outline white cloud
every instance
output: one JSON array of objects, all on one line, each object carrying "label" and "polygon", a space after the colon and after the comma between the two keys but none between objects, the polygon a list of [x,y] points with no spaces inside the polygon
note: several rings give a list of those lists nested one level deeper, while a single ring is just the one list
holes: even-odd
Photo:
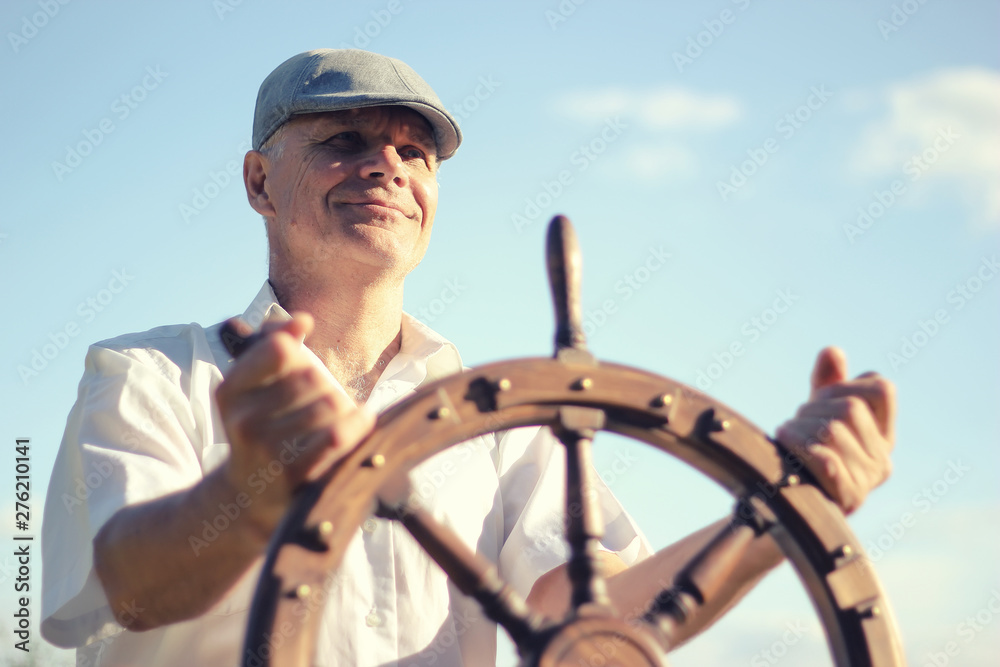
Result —
[{"label": "white cloud", "polygon": [[932,72],[919,78],[890,86],[882,96],[888,115],[869,125],[855,154],[854,168],[863,175],[898,177],[906,183],[922,181],[921,186],[942,186],[954,188],[969,205],[976,223],[993,226],[1000,225],[1000,122],[1000,72],[981,68],[955,68]]},{"label": "white cloud", "polygon": [[[686,147],[670,142],[658,142],[653,145],[643,145],[630,147],[621,158],[617,158],[632,172],[642,180],[655,181],[665,177],[686,180],[699,172],[698,160],[696,154]],[[612,165],[613,170],[619,165]]]},{"label": "white cloud", "polygon": [[556,97],[550,106],[554,113],[569,120],[595,125],[616,116],[643,135],[641,142],[630,142],[626,149],[604,163],[613,172],[651,182],[667,178],[676,185],[683,185],[700,172],[701,162],[696,151],[690,145],[689,132],[718,130],[736,122],[743,115],[740,105],[733,96],[706,94],[677,86],[663,86],[655,88],[638,90],[614,87],[566,92]]},{"label": "white cloud", "polygon": [[595,122],[603,120],[610,116],[621,115],[651,130],[674,130],[713,129],[728,126],[741,117],[741,109],[736,99],[730,96],[705,94],[681,87],[661,87],[642,91],[619,88],[608,88],[570,92],[557,97],[552,108],[557,114],[573,120]]},{"label": "white cloud", "polygon": [[651,128],[674,129],[709,129],[726,126],[737,120],[740,115],[740,109],[735,99],[727,96],[707,96],[682,89],[665,89],[652,92],[638,102],[639,118]]}]

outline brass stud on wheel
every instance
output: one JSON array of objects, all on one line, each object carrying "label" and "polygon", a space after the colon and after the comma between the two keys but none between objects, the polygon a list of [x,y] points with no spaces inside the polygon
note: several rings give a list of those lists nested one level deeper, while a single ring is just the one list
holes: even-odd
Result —
[{"label": "brass stud on wheel", "polygon": [[850,558],[854,553],[853,548],[848,544],[844,544],[837,548],[834,553],[834,557],[838,559],[846,558]]},{"label": "brass stud on wheel", "polygon": [[376,454],[364,460],[362,464],[364,467],[379,468],[383,466],[386,461],[384,455],[380,454]]},{"label": "brass stud on wheel", "polygon": [[859,615],[863,618],[872,619],[882,617],[883,611],[880,606],[876,604],[869,608],[860,610]]},{"label": "brass stud on wheel", "polygon": [[575,390],[588,390],[592,388],[593,384],[593,380],[589,377],[585,377],[578,380],[573,384],[572,388]]},{"label": "brass stud on wheel", "polygon": [[665,393],[657,396],[653,399],[652,404],[655,407],[666,407],[670,406],[673,402],[673,395]]}]

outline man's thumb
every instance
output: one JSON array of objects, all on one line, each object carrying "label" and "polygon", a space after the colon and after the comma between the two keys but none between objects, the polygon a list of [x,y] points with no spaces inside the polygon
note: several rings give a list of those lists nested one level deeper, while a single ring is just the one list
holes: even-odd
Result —
[{"label": "man's thumb", "polygon": [[847,380],[847,361],[846,354],[839,348],[830,346],[821,350],[816,360],[811,377],[811,397],[815,397],[816,392],[823,387]]}]

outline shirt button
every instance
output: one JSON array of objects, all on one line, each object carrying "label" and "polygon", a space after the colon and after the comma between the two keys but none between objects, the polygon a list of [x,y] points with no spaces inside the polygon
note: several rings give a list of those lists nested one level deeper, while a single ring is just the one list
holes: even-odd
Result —
[{"label": "shirt button", "polygon": [[366,617],[366,624],[370,627],[378,627],[382,625],[383,621],[382,617],[373,609]]},{"label": "shirt button", "polygon": [[367,533],[372,533],[377,529],[377,524],[375,520],[369,517],[362,525],[362,530]]}]

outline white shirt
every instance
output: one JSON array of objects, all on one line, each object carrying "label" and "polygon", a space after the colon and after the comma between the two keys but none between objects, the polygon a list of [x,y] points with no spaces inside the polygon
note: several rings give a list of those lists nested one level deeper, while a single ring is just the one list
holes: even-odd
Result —
[{"label": "white shirt", "polygon": [[[194,324],[162,327],[101,342],[89,349],[77,401],[69,416],[49,488],[43,526],[42,634],[58,646],[78,647],[77,666],[236,666],[260,560],[214,608],[199,618],[140,633],[124,632],[135,611],[111,609],[92,566],[92,539],[118,509],[190,487],[226,458],[230,450],[212,396],[232,360],[219,339],[219,325],[207,328]],[[497,626],[484,618],[477,604],[460,593],[399,523],[370,517],[359,529],[325,592],[326,605],[315,665],[494,665]],[[421,464],[411,473],[414,486],[440,521],[451,527],[469,547],[498,564],[501,576],[525,597],[538,577],[566,560],[568,553],[563,537],[565,459],[561,445],[546,430],[535,427],[490,434],[456,445]],[[367,402],[378,412],[411,394],[423,383],[461,371],[462,363],[456,347],[407,314],[403,314],[401,351],[386,365]],[[604,546],[630,564],[650,554],[649,544],[596,474],[606,526]],[[242,317],[256,328],[266,319],[288,319],[267,282]]]}]

